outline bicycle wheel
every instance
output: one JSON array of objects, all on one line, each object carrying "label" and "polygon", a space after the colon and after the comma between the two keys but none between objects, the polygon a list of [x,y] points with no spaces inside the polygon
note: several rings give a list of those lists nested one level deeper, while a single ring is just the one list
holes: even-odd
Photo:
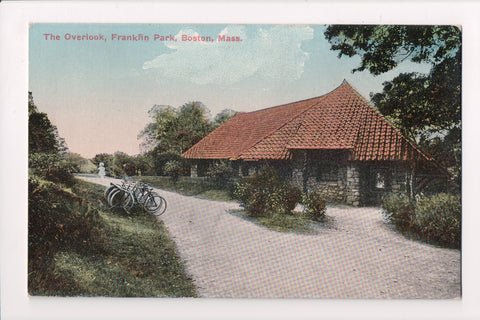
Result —
[{"label": "bicycle wheel", "polygon": [[[114,185],[115,189],[114,187],[107,196],[107,202],[111,207],[113,206],[112,201],[113,196],[118,194],[119,192],[123,193],[124,192],[128,192],[127,190],[117,185]],[[117,199],[118,201],[118,198]]]},{"label": "bicycle wheel", "polygon": [[123,190],[121,190],[121,189],[117,187],[118,188],[116,188],[109,193],[107,197],[107,202],[110,207],[113,207],[113,203],[112,202],[113,196],[114,196],[120,192],[123,192]]},{"label": "bicycle wheel", "polygon": [[110,196],[108,201],[111,208],[120,208],[120,207],[127,211],[131,209],[135,203],[133,196],[131,193],[124,190],[119,189],[114,191],[113,191]]},{"label": "bicycle wheel", "polygon": [[105,189],[104,194],[105,199],[108,201],[108,200],[110,193],[119,188],[116,185],[112,184],[107,188]]},{"label": "bicycle wheel", "polygon": [[145,202],[144,204],[144,208],[150,213],[154,215],[159,216],[163,214],[166,211],[167,207],[167,203],[165,199],[155,192],[151,192],[147,197]]}]

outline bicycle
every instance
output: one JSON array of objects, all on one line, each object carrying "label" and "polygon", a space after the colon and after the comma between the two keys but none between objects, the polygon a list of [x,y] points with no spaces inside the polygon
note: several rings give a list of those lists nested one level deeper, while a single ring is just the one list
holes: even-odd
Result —
[{"label": "bicycle", "polygon": [[113,183],[105,190],[104,194],[111,209],[120,207],[128,212],[135,205],[140,205],[148,212],[156,216],[162,215],[167,210],[167,203],[165,199],[156,192],[155,192],[151,186],[145,183],[131,180],[124,177],[121,185]]}]

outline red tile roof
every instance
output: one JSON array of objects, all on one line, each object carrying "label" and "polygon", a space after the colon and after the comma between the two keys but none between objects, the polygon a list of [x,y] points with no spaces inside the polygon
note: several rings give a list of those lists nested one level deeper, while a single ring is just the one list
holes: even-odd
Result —
[{"label": "red tile roof", "polygon": [[292,149],[346,149],[352,151],[352,160],[412,160],[421,158],[430,160],[430,158],[410,142],[361,96],[348,82],[344,81],[340,87],[325,95],[310,99],[247,113],[240,113],[211,133],[183,154],[184,158],[199,159],[241,159],[248,160],[271,159],[290,159]]}]

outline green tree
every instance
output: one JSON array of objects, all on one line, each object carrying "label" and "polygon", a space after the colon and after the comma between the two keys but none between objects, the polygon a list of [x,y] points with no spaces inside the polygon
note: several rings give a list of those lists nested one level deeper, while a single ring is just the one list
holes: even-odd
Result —
[{"label": "green tree", "polygon": [[105,166],[106,165],[108,164],[111,165],[113,156],[109,154],[105,153],[99,153],[101,154],[96,154],[91,160],[95,166],[99,167],[100,162],[103,162]]},{"label": "green tree", "polygon": [[29,92],[29,99],[28,103],[29,117],[28,123],[29,127],[28,133],[29,143],[29,153],[36,153],[40,152],[44,153],[61,153],[67,150],[64,139],[59,137],[57,128],[50,121],[47,114],[39,111],[34,102],[31,92]]},{"label": "green tree", "polygon": [[[383,83],[383,92],[371,94],[372,104],[402,132],[430,152],[459,179],[460,175],[461,159],[460,155],[461,145],[461,30],[455,26],[418,26],[368,25],[364,26],[332,25],[325,32],[326,39],[331,43],[331,50],[339,51],[339,57],[346,56],[350,57],[357,56],[361,58],[360,66],[351,71],[354,72],[367,70],[375,76],[393,69],[404,61],[409,60],[413,62],[431,64],[431,69],[428,74],[410,73],[402,73],[391,80]],[[446,158],[441,156],[446,153],[454,155]]]},{"label": "green tree", "polygon": [[115,175],[120,176],[124,175],[131,176],[136,174],[137,170],[137,164],[135,158],[123,152],[119,151],[118,151],[113,154],[113,158],[112,162],[113,168]]},{"label": "green tree", "polygon": [[132,176],[137,174],[139,169],[144,173],[146,170],[144,159],[137,156],[131,156],[125,153],[120,151],[116,151],[113,155],[105,153],[98,154],[92,159],[92,163],[98,168],[100,162],[103,162],[106,168],[107,174],[113,176],[121,176],[125,175]]},{"label": "green tree", "polygon": [[454,26],[433,26],[363,25],[330,25],[325,32],[326,39],[331,43],[331,50],[339,50],[339,57],[345,55],[351,57],[358,55],[361,59],[361,65],[352,72],[368,70],[376,76],[391,70],[399,64],[407,59],[417,63],[424,62],[434,64],[440,63],[446,59],[454,57],[461,48],[461,30]]},{"label": "green tree", "polygon": [[214,128],[218,127],[229,120],[235,116],[238,112],[231,109],[224,109],[215,116],[213,123]]},{"label": "green tree", "polygon": [[210,111],[203,103],[196,101],[187,103],[180,107],[179,114],[175,131],[175,139],[178,143],[180,154],[186,151],[202,139],[213,130],[213,127],[210,118]]},{"label": "green tree", "polygon": [[140,133],[138,138],[143,140],[141,145],[144,152],[150,151],[155,149],[157,153],[173,152],[179,154],[183,153],[213,130],[213,126],[210,117],[210,111],[200,102],[189,102],[177,109],[170,106],[160,106],[156,105],[148,112],[153,122],[148,124]]},{"label": "green tree", "polygon": [[68,150],[64,139],[59,136],[57,128],[50,121],[47,114],[39,111],[34,102],[33,95],[29,91],[28,104],[28,110],[29,114],[28,123],[29,153],[29,174],[38,176],[51,181],[67,184],[73,184],[73,178],[72,172],[78,171],[78,167],[73,163],[68,160],[65,156]]},{"label": "green tree", "polygon": [[143,158],[144,168],[142,171],[143,172],[150,175],[165,175],[166,173],[164,169],[166,162],[174,160],[177,161],[182,162],[181,155],[176,152],[167,152],[169,151],[163,152],[158,148],[154,148],[154,149],[144,153],[138,157]]},{"label": "green tree", "polygon": [[178,162],[181,169],[179,174],[184,174],[188,172],[188,167],[186,162],[181,158],[181,154],[190,148],[202,139],[212,131],[235,115],[235,111],[228,109],[221,111],[212,122],[210,110],[202,103],[197,101],[193,101],[176,108],[164,105],[155,105],[148,112],[152,122],[148,123],[137,137],[141,142],[142,155],[141,156],[143,168],[150,174],[162,175],[167,174],[165,167],[166,163],[171,161]]},{"label": "green tree", "polygon": [[160,105],[154,105],[148,113],[153,122],[148,123],[140,133],[137,138],[142,140],[141,149],[145,152],[153,150],[155,148],[161,152],[169,151],[175,147],[175,134],[178,118],[178,111],[174,108],[170,106]]}]

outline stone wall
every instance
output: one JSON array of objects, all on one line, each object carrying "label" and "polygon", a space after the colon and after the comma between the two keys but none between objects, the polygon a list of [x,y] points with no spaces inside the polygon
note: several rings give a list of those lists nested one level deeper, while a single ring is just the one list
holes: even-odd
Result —
[{"label": "stone wall", "polygon": [[[345,204],[354,206],[379,205],[383,196],[389,193],[402,194],[409,194],[412,187],[416,188],[411,184],[411,167],[406,162],[360,162],[350,161],[348,152],[343,150],[294,150],[290,161],[269,161],[268,165],[276,168],[282,177],[289,180],[303,192],[314,190],[324,195],[329,204]],[[251,176],[262,166],[267,165],[265,161],[239,161],[230,162],[236,177]],[[210,159],[192,162],[191,171],[192,176],[204,176],[208,166],[214,164]]]},{"label": "stone wall", "polygon": [[410,171],[409,169],[406,165],[398,164],[396,166],[392,166],[391,169],[392,175],[391,192],[396,194],[400,194],[402,193],[406,194],[409,190],[409,186],[408,186],[410,178]]},{"label": "stone wall", "polygon": [[306,174],[305,174],[307,163],[307,154],[305,150],[294,151],[292,157],[291,166],[292,170],[291,175],[292,182],[295,186],[301,190],[305,191],[306,185]]},{"label": "stone wall", "polygon": [[348,152],[341,150],[328,150],[324,151],[314,150],[298,150],[293,153],[292,164],[291,163],[292,172],[292,180],[295,185],[305,191],[316,191],[323,195],[329,203],[340,204],[347,204],[357,206],[359,205],[359,176],[355,165],[348,160],[349,156]]},{"label": "stone wall", "polygon": [[299,150],[294,152],[292,162],[292,182],[304,191],[310,191],[314,190],[324,195],[329,204],[345,204],[354,206],[371,205],[379,205],[384,194],[392,193],[410,193],[411,168],[406,162],[382,162],[378,161],[366,162],[360,162],[350,161],[348,152],[333,150]]},{"label": "stone wall", "polygon": [[354,206],[359,206],[360,202],[360,181],[359,172],[357,167],[354,163],[350,163],[346,166],[347,172],[347,193],[346,204]]},{"label": "stone wall", "polygon": [[358,170],[355,164],[351,163],[344,163],[338,163],[337,180],[333,181],[325,181],[316,176],[309,176],[307,180],[307,185],[306,189],[309,191],[315,190],[324,196],[328,203],[333,204],[345,204],[355,206],[360,206],[360,188],[359,184],[360,180]]}]

